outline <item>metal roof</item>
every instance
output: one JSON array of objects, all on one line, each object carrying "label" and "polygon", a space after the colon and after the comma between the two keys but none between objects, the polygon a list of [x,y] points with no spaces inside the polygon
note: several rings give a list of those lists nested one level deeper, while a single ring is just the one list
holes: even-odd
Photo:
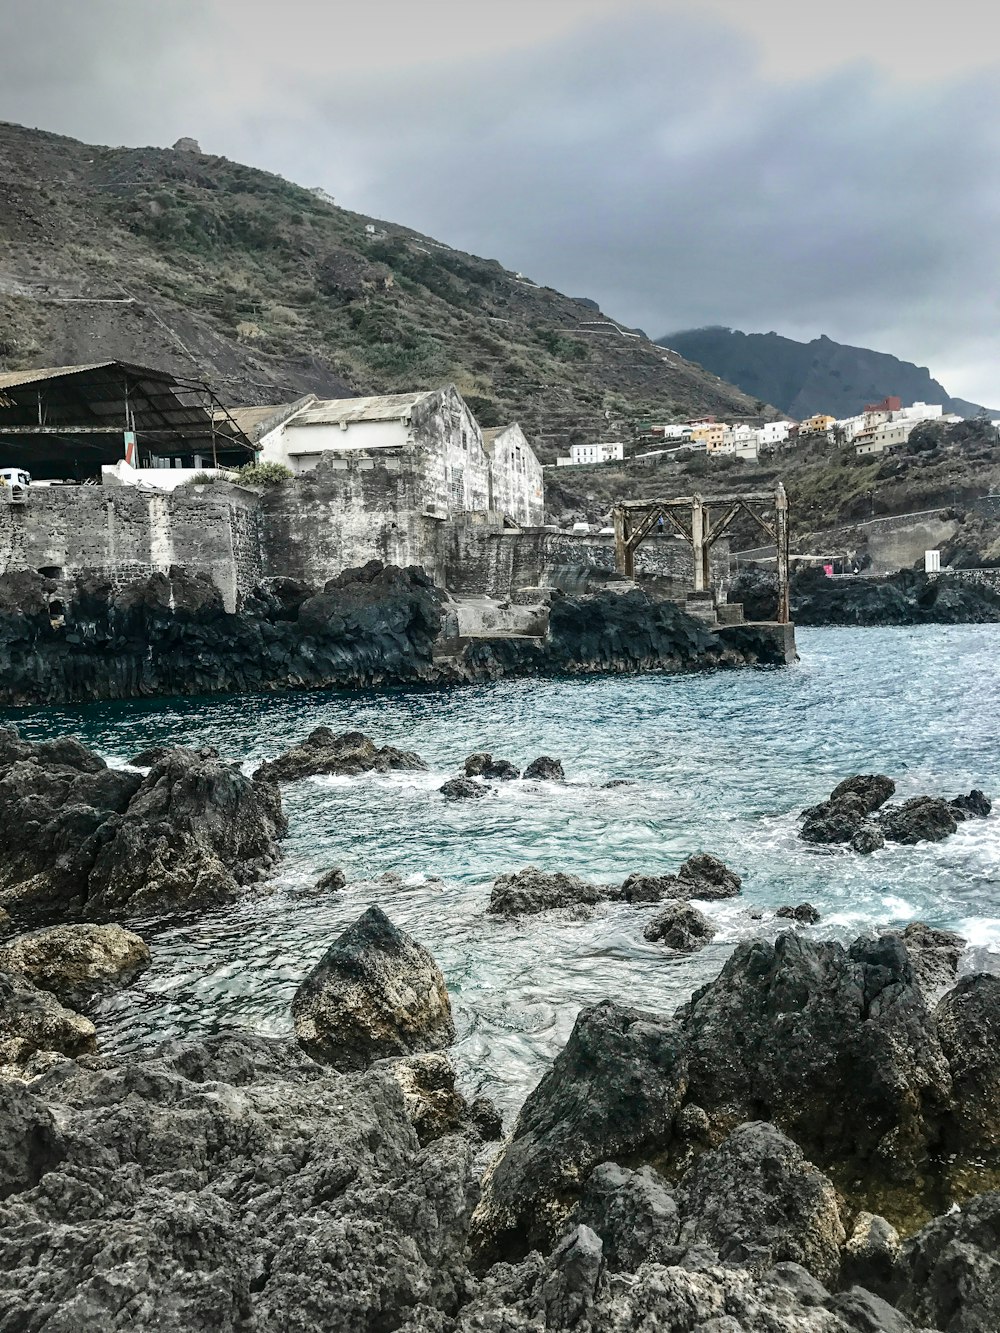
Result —
[{"label": "metal roof", "polygon": [[322,425],[403,420],[408,418],[414,407],[423,400],[438,394],[441,390],[421,390],[404,394],[386,395],[363,398],[332,400],[319,400],[312,406],[297,414],[294,419],[294,425]]},{"label": "metal roof", "polygon": [[214,413],[217,424],[229,433],[233,425],[252,442],[257,443],[260,439],[296,413],[317,402],[315,394],[308,394],[292,403],[238,407],[229,407]]},{"label": "metal roof", "polygon": [[82,365],[47,368],[40,368],[9,372],[0,372],[0,388],[21,386],[65,376],[78,374],[112,366],[115,362],[100,362]]}]

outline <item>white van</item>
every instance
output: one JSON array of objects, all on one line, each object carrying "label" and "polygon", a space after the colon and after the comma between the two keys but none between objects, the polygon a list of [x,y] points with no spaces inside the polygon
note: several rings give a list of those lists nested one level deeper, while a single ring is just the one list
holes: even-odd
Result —
[{"label": "white van", "polygon": [[10,503],[22,503],[26,501],[28,490],[31,484],[31,475],[22,469],[12,467],[0,468],[0,500],[5,500]]}]

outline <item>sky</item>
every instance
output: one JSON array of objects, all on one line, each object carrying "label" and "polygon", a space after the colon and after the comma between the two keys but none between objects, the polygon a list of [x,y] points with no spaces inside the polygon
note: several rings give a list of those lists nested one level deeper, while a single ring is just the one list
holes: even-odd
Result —
[{"label": "sky", "polygon": [[824,6],[786,0],[282,0],[0,0],[0,117],[97,143],[171,145],[180,135],[195,137],[204,149],[325,189],[343,206],[415,228],[571,294],[596,299],[609,314],[656,337],[686,327],[716,324],[806,339],[821,334],[927,365],[951,393],[1000,409],[1000,16],[983,0],[843,0]]}]

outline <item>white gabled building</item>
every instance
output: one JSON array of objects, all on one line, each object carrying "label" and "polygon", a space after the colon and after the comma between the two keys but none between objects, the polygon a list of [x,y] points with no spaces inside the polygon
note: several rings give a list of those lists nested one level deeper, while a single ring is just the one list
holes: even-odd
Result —
[{"label": "white gabled building", "polygon": [[487,429],[482,432],[483,445],[490,463],[490,509],[507,515],[520,526],[541,527],[544,522],[544,496],[542,467],[518,423],[513,423],[507,426]]}]

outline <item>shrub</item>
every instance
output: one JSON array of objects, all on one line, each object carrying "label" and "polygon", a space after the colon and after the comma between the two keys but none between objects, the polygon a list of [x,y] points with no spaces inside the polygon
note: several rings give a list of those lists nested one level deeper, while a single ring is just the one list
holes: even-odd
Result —
[{"label": "shrub", "polygon": [[215,483],[221,479],[219,473],[202,471],[197,473],[184,484],[194,485],[211,484]]},{"label": "shrub", "polygon": [[293,474],[290,469],[283,464],[265,461],[245,465],[237,470],[237,477],[239,481],[249,485],[268,486],[284,485],[293,479]]}]

